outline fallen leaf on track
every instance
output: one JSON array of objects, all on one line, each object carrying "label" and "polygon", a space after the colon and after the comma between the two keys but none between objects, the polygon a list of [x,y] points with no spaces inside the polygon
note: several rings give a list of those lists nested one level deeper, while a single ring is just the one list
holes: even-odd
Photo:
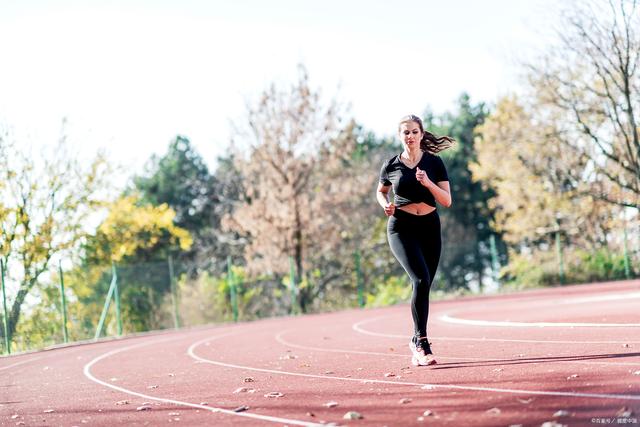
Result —
[{"label": "fallen leaf on track", "polygon": [[363,416],[359,413],[355,411],[349,411],[343,416],[343,420],[344,419],[350,420],[363,419]]},{"label": "fallen leaf on track", "polygon": [[284,394],[279,392],[270,392],[266,394],[265,393],[264,397],[271,398],[278,398],[284,396]]},{"label": "fallen leaf on track", "polygon": [[286,354],[288,355],[281,356],[280,359],[281,360],[293,359],[297,359],[298,357],[296,355],[290,354]]}]

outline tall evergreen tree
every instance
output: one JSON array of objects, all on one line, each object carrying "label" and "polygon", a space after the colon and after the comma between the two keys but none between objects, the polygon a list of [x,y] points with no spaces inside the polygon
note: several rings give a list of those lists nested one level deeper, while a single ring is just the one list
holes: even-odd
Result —
[{"label": "tall evergreen tree", "polygon": [[[233,162],[228,159],[219,159],[219,166],[215,176],[211,174],[204,160],[186,137],[178,135],[170,144],[167,153],[161,157],[153,156],[147,168],[147,175],[133,178],[135,189],[141,193],[142,201],[157,205],[165,203],[176,212],[175,224],[189,231],[195,241],[190,251],[173,254],[192,275],[204,269],[218,273],[223,270],[226,258],[230,250],[224,235],[220,231],[220,217],[230,209],[231,201],[237,199],[240,189],[239,183],[234,179]],[[149,259],[160,254],[157,249],[151,254],[137,253],[138,258]]]},{"label": "tall evergreen tree", "polygon": [[456,139],[457,143],[453,149],[443,152],[442,156],[446,164],[451,184],[453,203],[451,208],[440,210],[442,219],[445,244],[440,267],[440,274],[444,279],[443,287],[450,288],[469,287],[470,283],[474,283],[481,287],[485,280],[487,271],[491,266],[491,258],[489,248],[489,239],[493,232],[490,226],[494,215],[487,202],[494,194],[492,189],[483,189],[482,183],[473,180],[469,165],[477,160],[477,156],[474,141],[477,126],[483,123],[488,114],[487,109],[484,103],[472,105],[468,94],[464,93],[457,99],[457,112],[445,114],[438,118],[427,112],[424,125],[438,133],[449,135]]}]

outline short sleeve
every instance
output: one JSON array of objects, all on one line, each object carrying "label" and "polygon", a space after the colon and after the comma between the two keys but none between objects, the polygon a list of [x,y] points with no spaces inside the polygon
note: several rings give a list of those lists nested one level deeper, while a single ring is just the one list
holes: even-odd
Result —
[{"label": "short sleeve", "polygon": [[380,175],[379,182],[384,186],[388,186],[392,185],[392,183],[389,179],[387,170],[389,165],[389,161],[385,161],[382,166],[380,171]]},{"label": "short sleeve", "polygon": [[436,182],[449,181],[448,174],[445,166],[443,161],[442,160],[439,156],[434,156],[435,158],[435,178],[434,182]]}]

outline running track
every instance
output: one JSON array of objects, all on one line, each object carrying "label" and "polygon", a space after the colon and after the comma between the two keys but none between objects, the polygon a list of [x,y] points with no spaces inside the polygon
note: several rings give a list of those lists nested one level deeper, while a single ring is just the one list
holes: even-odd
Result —
[{"label": "running track", "polygon": [[[466,298],[432,303],[429,332],[439,364],[433,367],[412,367],[407,344],[411,329],[409,307],[405,305],[194,328],[54,349],[46,351],[0,358],[0,424],[34,426],[178,425],[189,426],[319,425],[384,426],[435,425],[468,426],[536,426],[553,421],[559,425],[640,425],[640,280],[539,290],[499,296]],[[364,418],[355,420],[342,419],[348,411],[358,411]],[[271,393],[282,393],[281,397],[265,397]],[[150,410],[136,410],[144,405]]]}]

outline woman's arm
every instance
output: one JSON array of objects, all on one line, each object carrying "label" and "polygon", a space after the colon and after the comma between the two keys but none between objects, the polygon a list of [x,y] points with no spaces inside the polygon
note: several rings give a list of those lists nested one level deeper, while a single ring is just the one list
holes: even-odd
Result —
[{"label": "woman's arm", "polygon": [[417,168],[416,175],[416,179],[432,193],[436,201],[440,204],[445,207],[450,207],[452,203],[452,200],[449,181],[439,181],[437,184],[430,180],[426,172]]},{"label": "woman's arm", "polygon": [[436,184],[429,180],[430,185],[425,185],[430,191],[433,195],[436,201],[443,206],[449,208],[452,204],[452,199],[450,191],[450,185],[449,181],[441,181]]},{"label": "woman's arm", "polygon": [[384,210],[387,216],[393,215],[395,209],[395,205],[389,201],[389,191],[392,185],[384,186],[383,184],[379,183],[376,194],[376,198],[379,204]]}]

